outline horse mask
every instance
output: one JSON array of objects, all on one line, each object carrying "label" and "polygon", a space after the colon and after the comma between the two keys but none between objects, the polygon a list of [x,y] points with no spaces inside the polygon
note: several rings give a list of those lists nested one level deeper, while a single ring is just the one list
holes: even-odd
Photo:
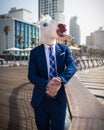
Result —
[{"label": "horse mask", "polygon": [[52,19],[49,15],[45,15],[47,16],[42,16],[42,19],[40,21],[40,43],[43,44],[52,45],[56,43],[56,39],[59,38],[65,37],[64,36],[65,31],[66,33],[66,25],[55,21],[53,20]]}]

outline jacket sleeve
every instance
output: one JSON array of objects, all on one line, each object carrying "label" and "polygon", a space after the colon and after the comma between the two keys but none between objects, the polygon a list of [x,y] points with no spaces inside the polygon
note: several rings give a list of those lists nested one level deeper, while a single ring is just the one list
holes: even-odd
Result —
[{"label": "jacket sleeve", "polygon": [[73,57],[71,52],[70,51],[69,47],[67,46],[65,53],[65,67],[64,71],[58,76],[62,79],[62,83],[65,84],[68,82],[75,73],[77,70],[77,68]]},{"label": "jacket sleeve", "polygon": [[28,69],[28,78],[30,81],[32,83],[37,87],[45,92],[46,90],[47,83],[49,82],[49,81],[42,78],[38,76],[37,71],[36,67],[37,69],[36,64],[36,62],[34,61],[36,61],[34,52],[33,49],[30,53],[30,57]]}]

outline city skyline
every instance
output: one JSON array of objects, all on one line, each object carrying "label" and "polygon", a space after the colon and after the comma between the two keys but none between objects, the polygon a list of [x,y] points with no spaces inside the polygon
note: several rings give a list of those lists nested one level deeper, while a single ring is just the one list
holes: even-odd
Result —
[{"label": "city skyline", "polygon": [[[80,27],[81,31],[81,44],[85,44],[85,40],[87,35],[90,35],[90,33],[96,31],[100,26],[104,27],[104,16],[103,18],[104,7],[103,9],[104,1],[102,0],[89,0],[85,1],[81,0],[77,0],[77,4],[75,0],[65,0],[65,9],[64,13],[65,13],[66,24],[69,25],[69,22],[72,16],[77,16],[78,18],[78,23]],[[20,0],[16,1],[12,0],[1,0],[0,9],[0,14],[4,14],[8,13],[8,12],[12,7],[16,7],[17,9],[22,8],[26,9],[31,11],[33,15],[33,18],[35,22],[38,21],[38,0]],[[69,32],[69,27],[67,27],[68,29]]]}]

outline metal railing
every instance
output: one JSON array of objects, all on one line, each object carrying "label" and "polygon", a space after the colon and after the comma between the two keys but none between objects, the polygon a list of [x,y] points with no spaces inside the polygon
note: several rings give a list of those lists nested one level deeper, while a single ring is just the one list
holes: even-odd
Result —
[{"label": "metal railing", "polygon": [[80,59],[76,60],[76,62],[78,69],[79,70],[91,68],[99,67],[103,65],[104,65],[104,58],[90,58],[88,59]]}]

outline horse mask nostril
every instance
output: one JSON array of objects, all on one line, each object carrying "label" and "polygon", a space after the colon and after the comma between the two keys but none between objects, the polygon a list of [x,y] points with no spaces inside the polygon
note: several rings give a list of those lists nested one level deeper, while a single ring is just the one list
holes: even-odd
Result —
[{"label": "horse mask nostril", "polygon": [[66,25],[62,24],[58,24],[58,31],[59,29],[61,33],[62,32],[66,31]]},{"label": "horse mask nostril", "polygon": [[65,28],[67,26],[63,24],[58,24],[58,27],[61,28]]}]

